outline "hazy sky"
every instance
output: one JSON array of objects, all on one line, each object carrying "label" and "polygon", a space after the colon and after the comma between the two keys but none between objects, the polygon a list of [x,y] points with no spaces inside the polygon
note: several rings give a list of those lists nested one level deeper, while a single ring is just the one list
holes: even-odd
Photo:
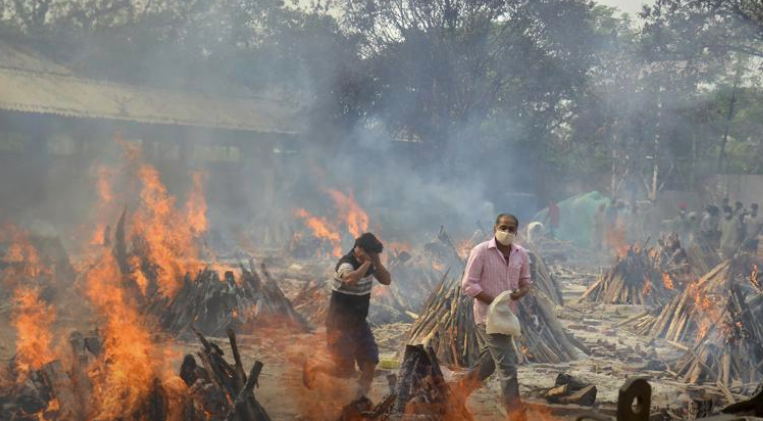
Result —
[{"label": "hazy sky", "polygon": [[641,5],[645,3],[653,3],[653,0],[596,0],[598,3],[610,6],[614,6],[620,9],[621,11],[629,13],[635,18],[637,13],[641,11]]},{"label": "hazy sky", "polygon": [[[596,0],[598,3],[611,6],[614,6],[618,8],[622,11],[632,14],[635,19],[636,16],[634,15],[641,11],[641,5],[645,3],[653,3],[654,0]],[[306,5],[310,4],[310,0],[299,0],[301,5]]]}]

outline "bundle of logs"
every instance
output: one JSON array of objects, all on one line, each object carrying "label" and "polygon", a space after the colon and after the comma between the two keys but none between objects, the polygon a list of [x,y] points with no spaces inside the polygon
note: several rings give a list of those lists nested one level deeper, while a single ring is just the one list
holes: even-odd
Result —
[{"label": "bundle of logs", "polygon": [[660,338],[675,342],[690,342],[696,339],[700,330],[705,330],[717,322],[716,317],[719,298],[727,298],[732,277],[730,271],[730,262],[726,261],[718,265],[697,281],[691,284],[679,295],[675,296],[671,302],[662,307],[658,307],[625,322],[629,329],[635,333],[653,338]]},{"label": "bundle of logs", "polygon": [[[448,365],[459,367],[468,367],[475,363],[479,352],[473,316],[473,299],[462,292],[459,277],[446,279],[429,299],[425,310],[412,326],[407,338],[408,344],[420,344],[434,349],[438,357]],[[519,301],[518,317],[522,328],[522,334],[517,343],[521,361],[528,362],[556,363],[576,359],[581,351],[587,349],[577,339],[564,329],[554,312],[552,303],[542,292],[536,290]]]},{"label": "bundle of logs", "polygon": [[402,420],[439,421],[472,421],[473,417],[466,408],[465,402],[453,393],[445,380],[434,351],[430,348],[407,345],[405,351],[403,360],[398,376],[390,381],[390,393],[379,403],[374,406],[367,398],[360,398],[346,407],[341,417],[341,421],[398,421]]},{"label": "bundle of logs", "polygon": [[211,415],[210,420],[241,421],[270,421],[268,414],[256,399],[253,392],[258,383],[258,377],[264,365],[259,361],[255,361],[247,375],[244,369],[235,334],[232,329],[228,329],[227,333],[234,361],[233,366],[225,360],[223,350],[215,344],[209,341],[199,331],[195,331],[203,347],[197,354],[203,365],[199,366],[192,355],[186,355],[180,370],[180,376],[189,389],[190,394],[195,400],[196,408],[200,409],[206,414]]},{"label": "bundle of logs", "polygon": [[585,292],[581,300],[610,304],[661,305],[668,303],[675,294],[674,287],[664,279],[652,254],[649,250],[643,247],[632,246],[625,255],[617,261],[615,265],[599,277],[595,283]]},{"label": "bundle of logs", "polygon": [[233,366],[224,359],[222,350],[198,332],[198,336],[203,346],[197,355],[203,363],[200,367],[193,356],[187,355],[180,370],[180,377],[188,387],[177,387],[171,384],[173,379],[155,377],[134,404],[124,404],[124,414],[100,413],[100,398],[95,393],[99,370],[93,368],[110,364],[109,360],[104,360],[102,340],[94,333],[86,337],[75,331],[69,338],[72,355],[71,362],[65,363],[61,360],[55,360],[44,364],[38,369],[21,375],[11,363],[10,372],[15,375],[5,379],[11,383],[0,390],[0,419],[27,421],[38,420],[83,421],[95,419],[110,420],[126,419],[152,421],[165,421],[173,417],[187,421],[233,421],[271,421],[266,412],[254,397],[253,391],[263,365],[256,361],[248,375],[244,372],[233,331],[228,332],[235,362]]},{"label": "bundle of logs", "polygon": [[[159,319],[161,326],[174,334],[188,336],[193,327],[210,336],[223,336],[228,328],[238,329],[244,326],[248,329],[265,327],[276,324],[281,328],[285,327],[304,332],[309,328],[305,320],[295,309],[262,263],[258,269],[253,260],[249,259],[249,267],[239,264],[241,274],[238,280],[232,271],[226,271],[221,281],[219,272],[206,268],[193,275],[187,272],[183,279],[181,288],[169,298],[159,290],[157,279],[160,268],[151,261],[148,246],[136,238],[132,247],[128,247],[125,232],[126,210],[122,215],[116,228],[113,253],[118,262],[127,289],[135,292],[136,300],[142,303],[145,312]],[[143,278],[147,284],[145,296],[138,292],[137,278]],[[139,265],[130,264],[131,261],[139,261]]]},{"label": "bundle of logs", "polygon": [[276,326],[290,328],[296,331],[308,331],[308,323],[293,307],[262,263],[259,273],[252,258],[248,269],[240,264],[241,276],[237,281],[232,271],[226,271],[221,281],[218,272],[207,269],[202,270],[192,279],[190,274],[185,275],[181,289],[171,298],[156,294],[146,307],[150,313],[157,316],[163,328],[177,334],[187,334],[194,328],[209,336],[223,336],[229,328],[240,329],[244,326],[248,329]]},{"label": "bundle of logs", "polygon": [[717,321],[710,326],[709,330],[697,345],[687,350],[684,356],[673,365],[673,370],[688,383],[709,383],[717,385],[729,398],[729,390],[734,383],[747,387],[747,393],[753,390],[763,378],[763,323],[763,296],[759,293],[749,300],[741,285],[735,284],[730,287],[726,305]]},{"label": "bundle of logs", "polygon": [[92,386],[87,375],[90,363],[101,355],[102,341],[95,332],[87,337],[75,331],[70,335],[69,340],[73,356],[71,369],[67,372],[61,360],[56,360],[43,364],[39,370],[30,367],[26,373],[22,372],[14,356],[5,374],[2,378],[9,383],[0,388],[0,419],[31,420],[45,419],[50,420],[60,419],[65,420],[85,420],[89,411],[89,393]]},{"label": "bundle of logs", "polygon": [[541,255],[536,249],[528,249],[528,253],[531,261],[531,278],[533,282],[533,287],[543,292],[546,297],[555,305],[560,306],[564,304],[561,289],[557,280]]}]

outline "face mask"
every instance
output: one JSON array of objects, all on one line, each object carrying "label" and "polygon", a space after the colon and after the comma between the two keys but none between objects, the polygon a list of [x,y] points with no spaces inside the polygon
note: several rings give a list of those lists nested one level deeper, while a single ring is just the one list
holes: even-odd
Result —
[{"label": "face mask", "polygon": [[504,231],[496,231],[495,236],[496,240],[500,243],[505,246],[507,246],[511,245],[515,237],[515,234],[513,233],[508,232]]}]

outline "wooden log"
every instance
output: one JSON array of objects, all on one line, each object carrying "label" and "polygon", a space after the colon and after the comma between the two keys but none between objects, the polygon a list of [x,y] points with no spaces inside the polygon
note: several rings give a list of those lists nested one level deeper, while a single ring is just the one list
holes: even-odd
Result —
[{"label": "wooden log", "polygon": [[64,420],[75,420],[77,416],[78,401],[74,394],[71,379],[64,369],[60,360],[55,360],[45,364],[41,368],[41,372],[43,376],[45,383],[57,400],[59,404],[59,419]]},{"label": "wooden log", "polygon": [[252,394],[254,388],[258,383],[258,379],[262,369],[263,365],[260,361],[256,361],[249,373],[246,383],[236,396],[226,417],[226,421],[233,421],[238,414],[240,421],[246,421],[246,418],[242,419],[242,416],[246,417],[247,409],[246,407],[255,404],[253,408],[249,408],[255,417],[250,421],[270,421],[270,418],[266,411],[257,403]]},{"label": "wooden log", "polygon": [[574,404],[584,406],[594,406],[596,399],[597,393],[597,389],[595,385],[590,385],[568,396],[561,397],[560,400],[561,403],[570,404]]}]

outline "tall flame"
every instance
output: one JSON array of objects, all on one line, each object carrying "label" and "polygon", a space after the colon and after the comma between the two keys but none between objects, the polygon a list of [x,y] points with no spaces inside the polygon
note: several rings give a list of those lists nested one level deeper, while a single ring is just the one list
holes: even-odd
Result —
[{"label": "tall flame", "polygon": [[342,253],[341,242],[341,238],[336,227],[323,218],[315,217],[307,211],[303,209],[296,209],[294,212],[295,217],[303,219],[312,232],[315,237],[329,241],[332,246],[332,253],[334,257],[341,257]]},{"label": "tall flame", "polygon": [[207,220],[206,216],[207,208],[207,204],[205,198],[203,183],[206,174],[202,172],[196,171],[191,174],[193,185],[193,189],[190,194],[186,203],[186,210],[188,223],[193,233],[199,234],[207,231]]},{"label": "tall flame", "polygon": [[94,419],[118,419],[127,414],[134,413],[145,400],[151,389],[155,379],[161,379],[169,376],[168,355],[157,347],[152,340],[151,335],[135,304],[129,301],[120,284],[121,276],[115,258],[109,253],[104,253],[99,260],[85,275],[85,293],[105,322],[102,329],[104,343],[102,356],[97,364],[91,368],[90,376],[93,383]]},{"label": "tall flame", "polygon": [[51,328],[56,316],[55,309],[40,299],[39,289],[34,287],[21,287],[14,290],[12,317],[11,324],[17,332],[16,347],[16,363],[19,371],[23,376],[32,369],[39,370],[42,365],[55,359],[55,355],[52,349],[53,333]]},{"label": "tall flame", "polygon": [[11,324],[17,332],[16,349],[16,362],[23,379],[31,369],[38,369],[44,364],[54,359],[54,355],[52,351],[52,342],[53,336],[51,328],[56,316],[53,308],[41,300],[39,287],[37,285],[39,276],[44,274],[48,275],[52,273],[50,268],[44,267],[36,249],[32,244],[27,233],[12,226],[3,230],[2,237],[6,237],[12,242],[1,260],[8,265],[3,270],[1,279],[4,287],[13,291],[13,305],[11,315]]},{"label": "tall flame", "polygon": [[156,168],[141,161],[140,154],[130,149],[126,149],[127,156],[137,164],[140,183],[140,200],[139,207],[129,222],[131,238],[138,237],[145,241],[150,262],[158,267],[157,282],[159,291],[166,296],[173,296],[181,286],[181,280],[186,272],[196,270],[200,267],[197,237],[205,232],[207,228],[206,211],[207,207],[204,199],[203,184],[203,173],[192,173],[193,190],[189,196],[184,212],[175,208],[176,199],[169,194]]},{"label": "tall flame", "polygon": [[354,198],[353,194],[346,195],[340,191],[328,189],[327,192],[332,197],[340,217],[340,222],[344,223],[349,233],[355,238],[359,237],[363,233],[368,231],[369,221],[368,215],[359,205]]},{"label": "tall flame", "polygon": [[95,165],[91,170],[90,174],[95,180],[95,190],[97,194],[96,202],[93,207],[93,211],[95,215],[95,228],[92,233],[89,243],[90,246],[105,246],[107,221],[109,217],[113,216],[116,210],[114,206],[114,188],[113,184],[116,170],[103,164]]}]

